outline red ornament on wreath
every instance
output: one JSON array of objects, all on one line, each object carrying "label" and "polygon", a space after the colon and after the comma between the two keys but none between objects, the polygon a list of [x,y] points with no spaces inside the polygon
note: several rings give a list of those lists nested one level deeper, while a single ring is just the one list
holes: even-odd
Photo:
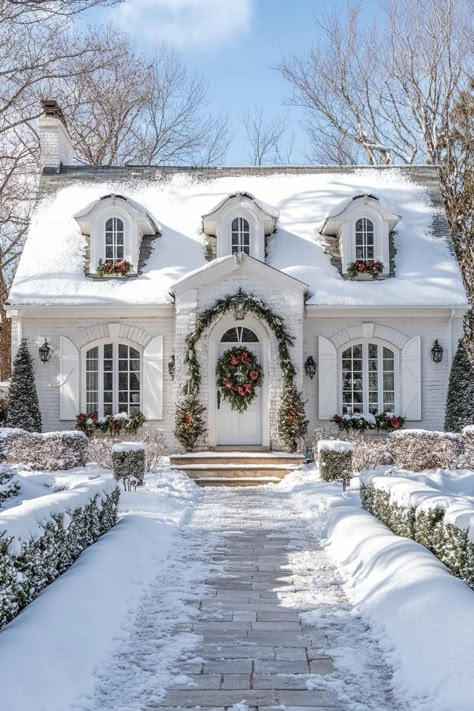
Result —
[{"label": "red ornament on wreath", "polygon": [[241,413],[245,411],[257,395],[257,389],[263,381],[263,370],[257,360],[256,355],[244,346],[230,348],[219,358],[216,369],[217,385],[221,390],[222,397],[228,401],[232,409]]}]

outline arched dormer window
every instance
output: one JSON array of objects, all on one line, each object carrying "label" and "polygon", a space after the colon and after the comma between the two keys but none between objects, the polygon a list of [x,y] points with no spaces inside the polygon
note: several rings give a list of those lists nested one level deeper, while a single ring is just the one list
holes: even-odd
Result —
[{"label": "arched dormer window", "polygon": [[237,217],[232,220],[231,231],[231,244],[232,254],[244,253],[250,256],[250,229],[249,222],[243,217]]},{"label": "arched dormer window", "polygon": [[119,217],[111,217],[106,221],[105,230],[105,262],[113,262],[124,259],[124,223]]},{"label": "arched dormer window", "polygon": [[374,259],[374,223],[369,217],[362,217],[357,220],[355,224],[355,259],[368,263],[373,263]]}]

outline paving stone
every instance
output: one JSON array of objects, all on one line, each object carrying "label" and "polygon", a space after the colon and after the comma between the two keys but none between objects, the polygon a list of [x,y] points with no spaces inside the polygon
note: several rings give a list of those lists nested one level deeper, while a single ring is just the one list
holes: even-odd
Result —
[{"label": "paving stone", "polygon": [[288,674],[305,674],[309,673],[310,669],[309,663],[304,661],[278,660],[256,660],[254,664],[255,673]]},{"label": "paving stone", "polygon": [[[225,707],[240,703],[256,706],[278,704],[276,691],[272,690],[258,690],[254,689],[242,690],[222,689],[220,690],[169,690],[162,702],[156,705],[158,709],[161,706],[170,706],[193,707],[197,706],[206,707],[224,706]],[[285,693],[299,693],[297,692],[282,692]]]},{"label": "paving stone", "polygon": [[294,648],[274,648],[275,658],[278,661],[302,661],[307,662],[307,653],[306,649]]},{"label": "paving stone", "polygon": [[216,674],[237,673],[251,673],[253,664],[251,660],[247,659],[212,659],[204,661],[204,673]]},{"label": "paving stone", "polygon": [[282,609],[267,610],[269,611],[262,610],[258,611],[257,618],[259,622],[276,621],[280,622],[283,621],[299,621],[299,615],[297,611],[288,610]]},{"label": "paving stone", "polygon": [[257,612],[254,610],[238,610],[233,613],[232,618],[234,622],[238,621],[255,622],[257,619]]},{"label": "paving stone", "polygon": [[242,646],[238,645],[230,646],[207,645],[200,648],[200,655],[207,660],[230,659],[239,660],[237,659],[254,660],[258,659],[265,660],[274,660],[274,651],[272,647],[261,647],[256,645],[248,646]]},{"label": "paving stone", "polygon": [[232,632],[245,631],[250,629],[251,623],[248,621],[212,621],[200,622],[201,621],[194,623],[193,629],[197,632],[207,631],[223,633]]},{"label": "paving stone", "polygon": [[256,673],[253,678],[253,688],[260,689],[294,689],[307,690],[306,684],[309,678],[311,678],[309,674],[260,674]]},{"label": "paving stone", "polygon": [[315,689],[311,690],[280,690],[278,693],[278,699],[280,704],[287,706],[317,706],[317,704],[329,706],[332,704],[338,705],[337,697],[333,693],[323,689]]},{"label": "paving stone", "polygon": [[334,666],[333,661],[329,658],[325,658],[323,659],[319,659],[310,661],[310,669],[313,674],[328,674],[334,672]]},{"label": "paving stone", "polygon": [[256,631],[250,630],[247,635],[248,641],[254,643],[266,646],[283,647],[298,647],[303,648],[310,645],[310,639],[302,637],[295,631],[290,634],[279,633],[257,630]]},{"label": "paving stone", "polygon": [[[251,689],[251,674],[241,674],[231,673],[229,674],[224,674],[221,689]],[[266,688],[264,687],[254,687],[255,688]]]},{"label": "paving stone", "polygon": [[302,633],[302,627],[298,621],[288,621],[280,620],[278,621],[259,621],[252,623],[252,630],[259,630],[273,632],[278,632],[284,630],[294,631]]},{"label": "paving stone", "polygon": [[[325,705],[311,706],[290,706],[286,705],[283,711],[347,711],[347,709],[343,710],[341,706],[330,705],[330,706]],[[282,711],[282,706],[260,706],[258,711]]]},{"label": "paving stone", "polygon": [[222,674],[191,674],[187,675],[188,683],[181,681],[176,684],[172,684],[172,689],[181,690],[188,690],[197,688],[200,689],[221,689]]}]

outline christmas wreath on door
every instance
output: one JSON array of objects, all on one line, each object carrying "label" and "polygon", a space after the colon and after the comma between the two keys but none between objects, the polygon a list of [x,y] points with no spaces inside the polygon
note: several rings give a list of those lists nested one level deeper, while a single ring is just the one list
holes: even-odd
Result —
[{"label": "christmas wreath on door", "polygon": [[257,389],[263,381],[263,370],[257,360],[256,355],[244,346],[239,346],[225,351],[218,361],[216,370],[218,386],[224,399],[228,400],[232,409],[243,413],[255,398],[257,393]]}]

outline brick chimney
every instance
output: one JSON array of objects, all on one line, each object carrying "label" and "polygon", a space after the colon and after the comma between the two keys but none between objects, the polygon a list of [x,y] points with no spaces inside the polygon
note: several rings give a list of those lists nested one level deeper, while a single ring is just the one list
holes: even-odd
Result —
[{"label": "brick chimney", "polygon": [[39,120],[40,152],[41,167],[48,172],[52,172],[59,173],[63,165],[72,165],[75,163],[73,146],[67,128],[63,113],[55,100],[47,99],[42,99],[41,104],[43,112]]}]

